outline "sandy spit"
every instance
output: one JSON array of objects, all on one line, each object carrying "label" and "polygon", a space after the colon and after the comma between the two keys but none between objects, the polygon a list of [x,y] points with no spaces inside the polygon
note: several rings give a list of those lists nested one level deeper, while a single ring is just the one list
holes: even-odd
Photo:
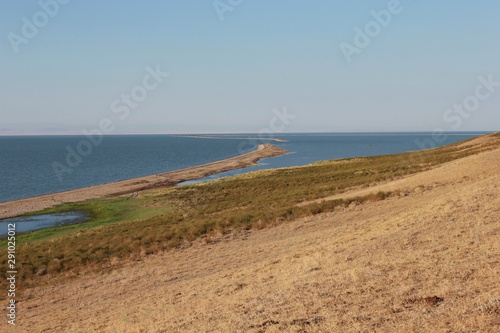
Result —
[{"label": "sandy spit", "polygon": [[222,172],[244,168],[256,165],[260,159],[282,155],[288,153],[286,150],[270,144],[261,144],[253,151],[230,158],[210,163],[164,173],[115,182],[62,192],[6,202],[0,204],[0,219],[17,216],[26,213],[40,210],[52,207],[58,204],[76,202],[107,196],[128,194],[147,189],[175,186],[177,184],[186,181],[198,179]]}]

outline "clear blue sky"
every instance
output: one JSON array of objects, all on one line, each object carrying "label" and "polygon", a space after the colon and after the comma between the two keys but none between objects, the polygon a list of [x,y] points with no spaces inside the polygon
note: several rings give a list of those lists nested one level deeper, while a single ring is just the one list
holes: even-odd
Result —
[{"label": "clear blue sky", "polygon": [[[447,109],[474,95],[480,76],[500,82],[500,39],[496,37],[500,28],[500,1],[492,0],[461,1],[401,0],[398,14],[392,14],[391,22],[377,32],[370,43],[347,61],[340,47],[342,42],[355,46],[355,27],[361,28],[374,19],[369,12],[387,10],[390,1],[326,1],[245,0],[223,13],[221,20],[211,0],[182,1],[74,0],[60,6],[53,17],[39,13],[42,9],[37,1],[1,0],[0,8],[0,133],[25,132],[79,132],[97,127],[101,119],[108,118],[116,125],[116,132],[256,132],[269,125],[274,109],[284,109],[296,116],[283,130],[290,132],[321,131],[430,131],[435,130],[500,130],[500,87],[496,87],[468,116]],[[112,111],[111,104],[143,81],[147,65],[154,69],[157,65],[170,75],[122,120]],[[23,38],[23,16],[32,24],[36,18],[41,26],[36,34],[13,48],[12,33]],[[57,0],[40,0],[46,4]]]}]

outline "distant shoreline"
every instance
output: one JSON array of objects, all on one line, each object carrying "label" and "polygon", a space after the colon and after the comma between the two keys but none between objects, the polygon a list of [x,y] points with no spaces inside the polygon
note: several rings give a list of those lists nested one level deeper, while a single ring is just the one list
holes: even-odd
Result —
[{"label": "distant shoreline", "polygon": [[282,143],[285,142],[289,142],[288,140],[276,138],[265,138],[243,137],[221,136],[211,135],[172,135],[173,137],[188,138],[208,139],[221,140],[248,140],[269,141],[273,141]]},{"label": "distant shoreline", "polygon": [[[148,136],[163,135],[184,138],[221,139],[234,139],[267,141],[284,142],[288,142],[288,140],[276,138],[272,138],[258,137],[259,133],[176,133],[154,132],[117,132],[110,134],[104,134],[104,136]],[[399,135],[432,135],[433,131],[405,131],[401,132],[395,131],[377,131],[379,132],[363,131],[315,131],[311,132],[282,132],[279,136],[314,135],[322,136],[327,135],[349,136],[352,135],[377,136],[382,135],[386,136]],[[60,137],[69,136],[85,136],[80,132],[28,132],[0,132],[0,138],[17,137],[31,137],[56,136]],[[488,130],[486,131],[443,131],[442,134],[450,136],[461,135],[475,135],[479,136],[498,132],[495,130]],[[249,134],[256,137],[248,137]]]},{"label": "distant shoreline", "polygon": [[205,164],[158,174],[93,186],[72,190],[27,198],[0,203],[0,219],[8,218],[31,212],[37,211],[55,206],[60,204],[76,202],[108,196],[114,196],[123,195],[150,189],[171,187],[182,182],[204,178],[217,173],[244,168],[256,165],[260,159],[273,157],[290,153],[288,151],[270,144],[261,144],[253,151],[229,158]]}]

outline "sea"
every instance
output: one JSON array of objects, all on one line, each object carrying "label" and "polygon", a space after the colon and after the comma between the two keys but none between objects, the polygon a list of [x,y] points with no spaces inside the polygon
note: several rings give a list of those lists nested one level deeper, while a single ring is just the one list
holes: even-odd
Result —
[{"label": "sea", "polygon": [[0,136],[0,202],[4,202],[138,177],[165,172],[220,160],[253,150],[260,143],[271,143],[292,152],[290,154],[261,160],[258,166],[226,172],[196,181],[205,181],[256,170],[304,165],[323,160],[332,160],[341,158],[399,153],[440,146],[472,138],[489,132],[454,132],[439,136],[428,133],[308,133],[276,134],[271,137],[257,134],[195,135],[113,135],[100,137],[72,136]]}]

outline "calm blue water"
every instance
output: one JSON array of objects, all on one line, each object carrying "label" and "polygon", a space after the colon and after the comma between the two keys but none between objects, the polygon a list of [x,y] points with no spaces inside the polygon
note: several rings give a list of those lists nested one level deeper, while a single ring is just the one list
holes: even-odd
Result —
[{"label": "calm blue water", "polygon": [[[0,202],[13,200],[153,174],[210,162],[230,157],[250,150],[262,141],[243,139],[257,136],[251,134],[243,135],[212,135],[210,139],[159,135],[136,135],[106,136],[98,146],[91,145],[91,152],[88,145],[82,144],[86,137],[78,136],[46,136],[0,137]],[[262,160],[259,166],[221,174],[216,177],[231,175],[260,169],[302,165],[318,161],[348,157],[388,154],[421,149],[415,142],[431,138],[429,133],[361,134],[327,134],[288,134],[274,136],[289,142],[270,142],[292,152],[293,154]],[[446,144],[471,138],[483,133],[456,133],[447,135]],[[70,150],[77,151],[79,143],[81,155],[88,154],[76,160],[74,155],[66,161]],[[54,161],[58,166],[54,170]],[[66,169],[61,169],[64,164]]]},{"label": "calm blue water", "polygon": [[291,154],[261,160],[258,166],[251,167],[240,170],[233,170],[197,180],[183,183],[188,184],[216,179],[221,177],[239,174],[257,170],[304,165],[324,160],[364,156],[370,156],[399,153],[446,145],[478,136],[489,132],[464,133],[460,132],[448,133],[444,142],[438,144],[429,133],[363,133],[341,134],[330,133],[312,134],[300,134],[278,135],[274,137],[289,141],[284,143],[270,142],[293,153]]},{"label": "calm blue water", "polygon": [[[69,153],[67,147],[75,151],[82,140],[88,142],[83,136],[52,136],[0,137],[0,202],[57,192],[153,174],[192,166],[230,157],[238,154],[238,140],[203,140],[191,138],[181,138],[164,135],[125,135],[123,136],[106,136],[98,146],[93,146],[91,153],[83,157],[78,165],[73,156],[69,160],[73,167],[68,166],[66,159]],[[54,162],[67,166],[66,172],[62,171],[59,178],[53,167]]]}]

